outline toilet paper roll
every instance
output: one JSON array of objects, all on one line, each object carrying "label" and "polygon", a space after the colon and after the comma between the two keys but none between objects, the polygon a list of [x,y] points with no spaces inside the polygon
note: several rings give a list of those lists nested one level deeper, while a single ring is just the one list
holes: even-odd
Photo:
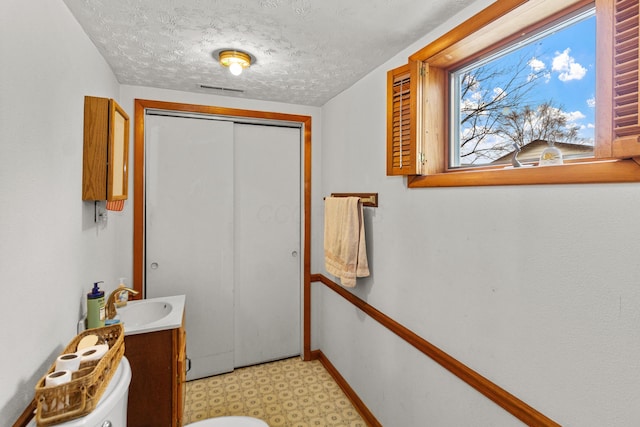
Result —
[{"label": "toilet paper roll", "polygon": [[[50,387],[62,385],[68,383],[72,380],[72,372],[68,370],[57,370],[45,376],[45,387]],[[43,405],[43,409],[46,413],[49,409],[56,410],[62,410],[68,405],[69,401],[69,396],[64,397],[64,398],[56,396],[51,401],[51,407],[45,403]]]},{"label": "toilet paper roll", "polygon": [[76,353],[68,353],[60,355],[56,360],[55,367],[55,371],[62,371],[67,370],[72,372],[78,370],[81,362],[81,357]]},{"label": "toilet paper roll", "polygon": [[93,345],[95,346],[88,347],[82,350],[77,353],[80,357],[82,363],[99,360],[106,354],[110,347],[106,344]]},{"label": "toilet paper roll", "polygon": [[56,386],[70,382],[72,378],[72,374],[71,371],[65,370],[55,371],[49,374],[45,378],[45,387]]}]

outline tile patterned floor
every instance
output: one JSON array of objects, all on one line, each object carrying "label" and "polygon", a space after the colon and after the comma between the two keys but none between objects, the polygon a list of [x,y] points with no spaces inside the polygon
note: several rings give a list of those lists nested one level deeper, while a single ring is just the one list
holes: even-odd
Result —
[{"label": "tile patterned floor", "polygon": [[266,364],[237,369],[230,373],[188,382],[186,386],[184,425],[207,418],[232,415],[244,415],[262,419],[268,423],[270,427],[363,427],[367,426],[344,393],[318,360],[306,362],[296,357]]}]

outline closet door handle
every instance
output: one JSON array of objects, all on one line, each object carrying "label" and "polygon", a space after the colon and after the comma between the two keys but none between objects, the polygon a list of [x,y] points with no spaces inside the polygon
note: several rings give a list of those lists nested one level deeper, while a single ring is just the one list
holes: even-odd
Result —
[{"label": "closet door handle", "polygon": [[150,268],[155,270],[156,269],[157,269],[159,265],[157,264],[159,263],[153,262],[150,264]]},{"label": "closet door handle", "polygon": [[292,250],[291,256],[295,258],[298,256],[298,252],[294,250],[293,252]]}]

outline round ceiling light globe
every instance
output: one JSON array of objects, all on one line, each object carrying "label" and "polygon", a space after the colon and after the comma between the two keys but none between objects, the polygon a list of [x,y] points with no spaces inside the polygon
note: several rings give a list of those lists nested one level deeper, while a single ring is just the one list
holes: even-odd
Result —
[{"label": "round ceiling light globe", "polygon": [[243,68],[241,64],[235,62],[231,64],[230,63],[229,68],[230,72],[234,75],[237,76],[241,74],[243,70]]}]

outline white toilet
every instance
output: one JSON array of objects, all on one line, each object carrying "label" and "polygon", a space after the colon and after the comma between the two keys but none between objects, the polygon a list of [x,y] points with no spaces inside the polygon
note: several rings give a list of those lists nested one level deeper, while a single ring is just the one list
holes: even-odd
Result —
[{"label": "white toilet", "polygon": [[207,419],[186,425],[184,427],[269,427],[267,423],[259,419],[243,416],[225,416],[221,417]]},{"label": "white toilet", "polygon": [[[123,427],[127,425],[127,405],[129,386],[131,378],[131,370],[130,365],[126,357],[122,357],[117,369],[98,403],[93,411],[83,417],[71,420],[67,422],[56,424],[56,427],[101,427],[106,426],[119,427]],[[27,427],[36,427],[36,422],[35,417],[27,424]]]}]

